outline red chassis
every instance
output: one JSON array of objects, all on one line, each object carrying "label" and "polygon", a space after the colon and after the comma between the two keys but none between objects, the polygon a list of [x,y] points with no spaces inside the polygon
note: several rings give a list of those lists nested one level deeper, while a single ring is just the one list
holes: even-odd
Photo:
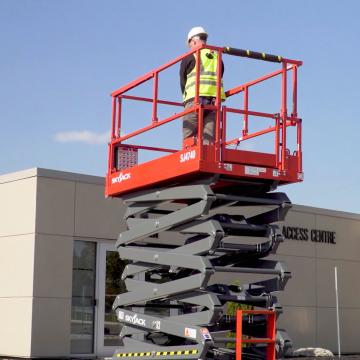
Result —
[{"label": "red chassis", "polygon": [[[223,48],[206,45],[194,49],[112,93],[113,101],[111,140],[109,144],[109,159],[106,181],[106,196],[118,197],[128,193],[156,186],[166,186],[174,184],[180,184],[216,174],[220,174],[218,186],[226,184],[222,178],[242,180],[246,182],[274,183],[280,185],[302,181],[302,145],[301,120],[297,114],[297,68],[302,65],[301,61],[286,59],[276,56],[237,49]],[[182,111],[164,119],[158,119],[158,104],[181,107],[183,103],[158,99],[158,88],[159,74],[193,52],[198,60],[202,47],[219,52],[219,59],[217,73],[217,97],[214,105],[200,105],[198,88],[199,80],[199,63],[197,59],[196,94],[193,108]],[[222,106],[220,92],[221,57],[223,53],[233,55],[251,57],[261,60],[281,63],[281,69],[226,91],[227,98],[243,92],[243,109]],[[128,144],[129,139],[181,118],[190,111],[198,114],[199,128],[197,137],[185,140],[182,149],[168,149],[143,145]],[[249,89],[254,86],[276,76],[281,76],[281,107],[279,113],[266,113],[249,110]],[[123,100],[142,101],[152,103],[151,124],[121,137],[122,114]],[[116,164],[117,152],[127,149],[144,150],[159,151],[169,153],[150,161],[120,169]],[[274,134],[274,153],[231,149],[230,146],[270,133]],[[203,111],[212,110],[216,112],[216,131],[214,145],[202,145]],[[243,117],[241,136],[227,139],[227,114],[236,114]],[[125,93],[150,80],[153,80],[153,97],[149,98],[130,95]],[[273,125],[262,130],[249,133],[249,116],[272,119]],[[287,131],[289,127],[296,127],[296,150],[291,153],[287,147]],[[292,93],[292,112],[288,115],[287,102],[289,89]],[[288,72],[292,72],[292,88],[288,89],[287,80]]]}]

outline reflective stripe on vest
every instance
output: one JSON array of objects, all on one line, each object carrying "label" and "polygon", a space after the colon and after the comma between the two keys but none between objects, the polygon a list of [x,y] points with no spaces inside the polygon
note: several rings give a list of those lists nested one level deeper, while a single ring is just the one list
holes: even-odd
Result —
[{"label": "reflective stripe on vest", "polygon": [[[213,52],[207,49],[202,49],[200,52],[200,73],[199,96],[210,97],[216,97],[217,93],[217,73],[216,73],[218,61],[218,56],[217,52]],[[193,70],[188,74],[183,96],[183,101],[185,102],[191,99],[195,98],[196,80],[196,65]],[[225,100],[226,98],[223,87],[223,83],[221,79],[221,99]],[[210,58],[206,55],[210,53],[214,57]]]}]

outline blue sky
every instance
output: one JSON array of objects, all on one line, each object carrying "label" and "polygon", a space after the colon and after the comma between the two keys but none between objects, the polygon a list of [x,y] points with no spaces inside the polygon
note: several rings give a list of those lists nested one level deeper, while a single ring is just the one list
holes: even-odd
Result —
[{"label": "blue sky", "polygon": [[[103,176],[106,172],[107,152],[106,143],[110,125],[111,91],[186,51],[184,40],[191,26],[203,25],[210,34],[209,43],[220,46],[230,46],[272,53],[303,60],[304,64],[299,73],[299,114],[303,119],[305,182],[282,188],[295,203],[360,213],[360,168],[358,159],[360,126],[358,106],[360,100],[359,75],[360,1],[303,0],[299,2],[268,0],[205,2],[160,0],[156,1],[26,0],[0,0],[0,41],[1,45],[0,68],[0,174],[35,167],[41,167]],[[174,83],[167,81],[163,90],[167,98],[180,100],[178,81],[174,72]],[[237,67],[241,79],[249,80],[251,73],[249,60],[243,60]],[[228,82],[232,81],[231,67],[224,58]],[[170,141],[166,134],[159,139],[161,145]]]}]

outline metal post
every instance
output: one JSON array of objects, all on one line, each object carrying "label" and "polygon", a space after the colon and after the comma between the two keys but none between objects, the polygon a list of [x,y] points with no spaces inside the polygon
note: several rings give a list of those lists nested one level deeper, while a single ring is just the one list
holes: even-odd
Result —
[{"label": "metal post", "polygon": [[222,120],[222,125],[221,140],[220,156],[221,155],[220,161],[223,161],[223,155],[225,151],[226,145],[226,106],[223,106],[222,113],[221,112]]},{"label": "metal post", "polygon": [[203,140],[204,123],[203,118],[204,114],[204,110],[202,106],[203,105],[197,105],[196,113],[198,117],[198,132],[197,136],[198,138],[197,143],[199,147],[199,158],[202,159],[203,153],[203,144],[204,138]]},{"label": "metal post", "polygon": [[115,136],[116,138],[121,136],[121,119],[122,105],[122,101],[121,94],[118,98],[117,116],[117,120],[116,131]]},{"label": "metal post", "polygon": [[295,65],[294,64],[292,68],[293,74],[293,78],[292,76],[293,84],[293,96],[292,100],[293,100],[292,108],[292,112],[291,116],[293,117],[297,117],[297,66]]},{"label": "metal post", "polygon": [[297,123],[297,147],[298,155],[297,153],[298,159],[298,170],[301,174],[302,172],[302,121],[300,118],[299,121]]},{"label": "metal post", "polygon": [[335,283],[335,287],[336,305],[336,309],[337,327],[337,334],[338,352],[338,356],[340,359],[341,355],[340,336],[340,332],[339,315],[339,310],[338,291],[338,278],[337,273],[337,269],[336,265],[334,269]]},{"label": "metal post", "polygon": [[287,119],[287,63],[285,62],[283,63],[282,72],[282,100],[281,121],[282,121],[281,128],[281,170],[283,171],[285,170],[286,150],[286,129],[287,123],[286,125]]},{"label": "metal post", "polygon": [[280,169],[280,128],[280,115],[276,115],[275,120],[275,149],[276,167],[279,171]]},{"label": "metal post", "polygon": [[216,85],[216,99],[215,106],[216,104],[215,123],[215,140],[215,161],[219,162],[221,157],[220,153],[221,149],[220,148],[220,132],[221,110],[221,103],[222,99],[221,99],[222,77],[222,53],[220,50],[218,53],[218,60],[216,72],[217,76]]},{"label": "metal post", "polygon": [[116,102],[116,97],[113,97],[112,100],[112,114],[111,131],[111,139],[112,141],[115,137],[115,131],[116,113],[117,109]]},{"label": "metal post", "polygon": [[242,325],[243,311],[241,310],[237,310],[236,313],[236,346],[235,350],[236,350],[235,356],[235,360],[242,360]]},{"label": "metal post", "polygon": [[201,61],[200,54],[200,49],[197,49],[196,52],[196,75],[195,80],[196,78],[195,85],[195,98],[194,100],[195,104],[199,104],[199,96],[200,78],[200,65]]},{"label": "metal post", "polygon": [[248,134],[248,88],[246,85],[244,92],[244,110],[243,127],[243,136],[249,135]]},{"label": "metal post", "polygon": [[157,115],[157,111],[158,93],[158,72],[155,72],[154,74],[153,93],[153,102],[152,119],[152,123],[156,123],[158,120]]}]

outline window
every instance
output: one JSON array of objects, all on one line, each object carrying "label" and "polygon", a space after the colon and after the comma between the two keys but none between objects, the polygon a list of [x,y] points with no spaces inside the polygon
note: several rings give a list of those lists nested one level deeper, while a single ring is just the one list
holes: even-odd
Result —
[{"label": "window", "polygon": [[95,302],[95,286],[96,264],[96,242],[74,241],[73,262],[72,300],[71,335],[71,354],[88,354],[94,352],[94,324]]}]

